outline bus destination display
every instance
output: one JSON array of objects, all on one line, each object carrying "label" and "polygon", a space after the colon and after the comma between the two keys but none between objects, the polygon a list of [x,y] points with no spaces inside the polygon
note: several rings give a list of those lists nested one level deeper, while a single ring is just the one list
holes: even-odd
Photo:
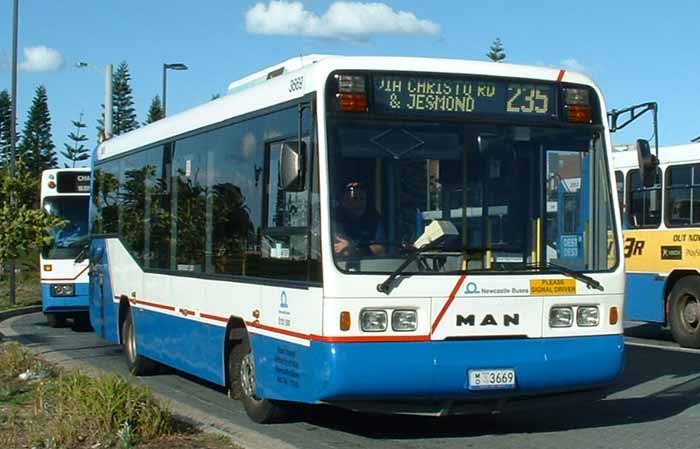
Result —
[{"label": "bus destination display", "polygon": [[90,176],[89,172],[59,172],[57,175],[57,193],[90,193]]},{"label": "bus destination display", "polygon": [[498,116],[526,116],[530,118],[548,119],[556,118],[556,109],[554,105],[554,91],[552,85],[520,83],[495,80],[444,78],[396,75],[374,75],[374,112],[385,113],[396,113],[463,116],[475,115]]}]

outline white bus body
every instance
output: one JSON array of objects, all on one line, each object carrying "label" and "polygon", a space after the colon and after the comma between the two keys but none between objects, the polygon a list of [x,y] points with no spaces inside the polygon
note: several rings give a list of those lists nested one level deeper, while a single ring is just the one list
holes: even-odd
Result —
[{"label": "white bus body", "polygon": [[[604,119],[606,108],[597,86],[584,75],[546,68],[454,60],[414,58],[312,56],[292,59],[231,85],[231,94],[103,143],[95,154],[92,221],[91,320],[96,332],[108,340],[124,343],[129,364],[137,374],[151,370],[155,360],[231,388],[254,420],[267,421],[278,415],[281,401],[336,404],[352,408],[405,412],[458,412],[478,403],[501,404],[504,399],[588,389],[606,384],[617,376],[623,365],[622,313],[624,286],[619,220],[614,213],[609,133]],[[418,257],[381,293],[377,287],[416,250],[411,245],[429,222],[438,219],[453,223],[458,235]],[[350,231],[354,223],[339,212],[351,187],[362,184],[367,229]],[[557,211],[550,206],[560,192],[569,196],[568,218],[557,229]],[[556,268],[561,265],[590,277],[574,279]],[[285,173],[299,173],[284,190]],[[302,171],[289,171],[290,161],[300,162]]]}]

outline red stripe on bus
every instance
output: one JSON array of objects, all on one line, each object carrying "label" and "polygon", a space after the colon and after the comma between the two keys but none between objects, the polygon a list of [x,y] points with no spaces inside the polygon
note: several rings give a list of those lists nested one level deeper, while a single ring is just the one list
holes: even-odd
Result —
[{"label": "red stripe on bus", "polygon": [[75,280],[79,277],[87,270],[89,266],[86,266],[79,274],[72,278],[41,278],[41,282],[50,281],[71,281]]},{"label": "red stripe on bus", "polygon": [[200,317],[202,318],[223,322],[228,322],[228,318],[204,313],[200,313]]},{"label": "red stripe on bus", "polygon": [[565,72],[565,70],[560,70],[557,78],[557,82],[561,82],[563,79]]},{"label": "red stripe on bus", "polygon": [[344,343],[367,342],[415,342],[430,341],[430,335],[404,335],[382,336],[323,336],[311,334],[305,334],[254,322],[245,322],[248,326],[271,332],[302,339],[327,343]]},{"label": "red stripe on bus", "polygon": [[431,329],[431,334],[433,334],[437,328],[440,322],[447,310],[449,308],[461,286],[466,278],[466,274],[462,274],[458,280],[450,294],[450,296],[438,315],[438,316]]},{"label": "red stripe on bus", "polygon": [[368,336],[330,336],[326,337],[322,336],[311,335],[311,340],[329,343],[349,343],[372,342],[423,342],[430,341],[430,335],[404,335],[382,336],[366,337]]},{"label": "red stripe on bus", "polygon": [[265,325],[258,322],[246,322],[247,325],[251,327],[285,335],[302,339],[310,340],[312,337],[308,334],[304,334],[297,332]]},{"label": "red stripe on bus", "polygon": [[[128,297],[129,302],[132,304],[137,304],[144,305],[165,310],[174,311],[177,309],[174,306],[166,305],[142,300],[135,298]],[[115,296],[114,299],[121,299],[121,296]],[[194,312],[191,313],[194,314]]]},{"label": "red stripe on bus", "polygon": [[[371,342],[421,342],[430,341],[430,335],[404,335],[382,336],[323,336],[311,334],[306,334],[285,329],[262,324],[258,322],[246,321],[246,325],[250,327],[305,340],[315,341],[327,343],[348,343]],[[139,304],[176,312],[175,306],[164,305],[134,298],[128,298],[132,304]],[[198,314],[202,318],[227,323],[229,318],[216,315],[204,313]],[[186,309],[178,309],[184,316],[194,316],[196,312]],[[455,295],[461,282],[460,281],[452,293]],[[115,300],[122,297],[114,295]]]}]

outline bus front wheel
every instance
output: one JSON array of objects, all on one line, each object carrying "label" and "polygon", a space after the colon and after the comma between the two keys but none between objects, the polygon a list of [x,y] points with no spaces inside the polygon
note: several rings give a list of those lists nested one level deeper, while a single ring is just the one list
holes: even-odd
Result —
[{"label": "bus front wheel", "polygon": [[126,356],[127,365],[131,373],[136,376],[148,375],[153,374],[157,371],[158,367],[156,362],[138,354],[136,350],[136,335],[130,310],[128,311],[126,317],[122,325],[122,340],[123,350]]},{"label": "bus front wheel", "polygon": [[250,419],[258,423],[268,423],[282,421],[286,416],[286,410],[275,401],[257,397],[256,372],[254,358],[249,341],[245,340],[233,343],[230,350],[228,366],[229,374],[229,396],[234,399],[239,399],[243,404],[245,410]]},{"label": "bus front wheel", "polygon": [[668,321],[673,337],[682,347],[693,348],[700,348],[700,277],[696,276],[688,276],[679,280],[674,286],[669,296],[669,317]]}]

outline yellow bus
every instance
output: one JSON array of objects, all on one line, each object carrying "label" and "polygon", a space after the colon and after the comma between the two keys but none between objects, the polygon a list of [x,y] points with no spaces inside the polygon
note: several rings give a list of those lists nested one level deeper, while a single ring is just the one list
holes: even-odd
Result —
[{"label": "yellow bus", "polygon": [[669,326],[675,340],[683,347],[700,348],[700,143],[659,148],[658,154],[659,164],[656,170],[656,183],[650,187],[645,187],[641,179],[637,153],[633,151],[621,151],[613,154],[616,181],[624,229],[624,250],[627,274],[626,303],[626,320],[660,323]]}]

